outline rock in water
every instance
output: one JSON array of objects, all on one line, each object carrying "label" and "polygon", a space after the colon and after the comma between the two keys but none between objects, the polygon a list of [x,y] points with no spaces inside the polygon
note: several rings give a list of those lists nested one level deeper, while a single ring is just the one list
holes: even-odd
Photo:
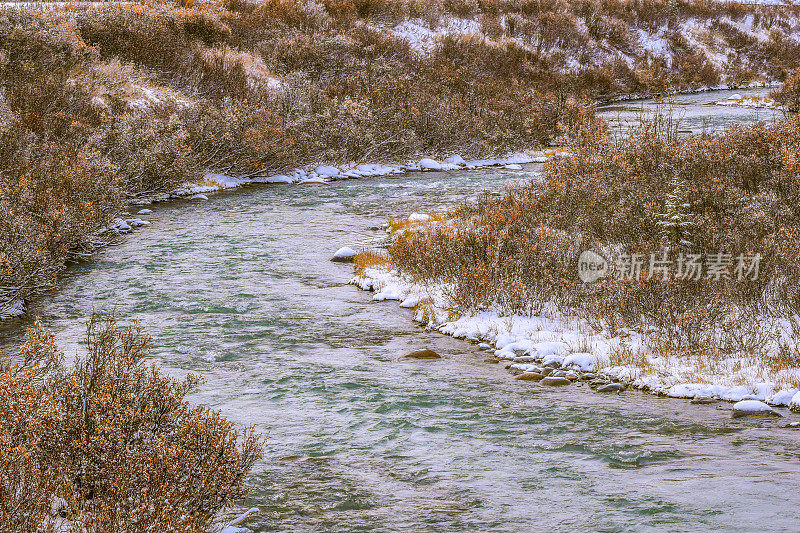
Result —
[{"label": "rock in water", "polygon": [[793,412],[798,413],[800,413],[800,392],[796,392],[793,396],[790,401],[789,405],[789,409]]},{"label": "rock in water", "polygon": [[781,415],[773,410],[770,406],[763,402],[756,400],[743,400],[734,404],[732,417],[735,418],[750,416],[763,417],[779,417]]},{"label": "rock in water", "polygon": [[434,351],[427,349],[414,351],[402,357],[412,359],[431,360],[435,359],[439,359],[442,357]]},{"label": "rock in water", "polygon": [[718,403],[719,399],[711,397],[696,397],[690,401],[690,404],[701,405],[706,405]]},{"label": "rock in water", "polygon": [[330,261],[337,262],[353,262],[356,254],[355,250],[348,247],[342,247],[336,251]]},{"label": "rock in water", "polygon": [[563,377],[544,377],[540,382],[540,384],[550,386],[559,386],[568,385],[572,383],[570,380]]},{"label": "rock in water", "polygon": [[546,377],[540,373],[530,372],[525,372],[518,375],[514,378],[517,380],[540,381]]},{"label": "rock in water", "polygon": [[597,388],[596,391],[605,393],[606,392],[623,392],[626,388],[625,386],[619,383],[611,383]]}]

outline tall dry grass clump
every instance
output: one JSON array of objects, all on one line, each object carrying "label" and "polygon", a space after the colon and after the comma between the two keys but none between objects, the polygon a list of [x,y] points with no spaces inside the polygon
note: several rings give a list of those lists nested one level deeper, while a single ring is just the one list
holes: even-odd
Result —
[{"label": "tall dry grass clump", "polygon": [[180,382],[163,374],[157,367],[146,365],[143,360],[150,340],[139,325],[121,326],[112,319],[95,316],[88,325],[86,343],[88,354],[66,367],[51,333],[36,325],[28,329],[28,341],[21,349],[21,361],[15,364],[5,361],[0,368],[0,531],[38,531],[207,532],[219,510],[246,495],[245,478],[262,451],[261,439],[249,429],[241,433],[217,413],[206,408],[190,406],[185,397],[199,382],[193,375]]}]

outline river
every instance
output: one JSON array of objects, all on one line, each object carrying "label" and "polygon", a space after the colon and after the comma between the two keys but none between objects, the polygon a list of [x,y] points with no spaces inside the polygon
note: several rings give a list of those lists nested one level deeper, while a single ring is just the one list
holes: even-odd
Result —
[{"label": "river", "polygon": [[[57,293],[31,306],[70,354],[80,351],[85,320],[93,310],[115,311],[120,320],[141,319],[154,339],[152,358],[176,377],[195,371],[207,379],[191,400],[206,404],[242,425],[253,424],[268,435],[266,458],[254,469],[252,497],[242,505],[259,507],[262,513],[249,527],[257,531],[797,531],[800,526],[800,432],[780,427],[787,421],[731,419],[728,405],[689,405],[687,400],[662,399],[636,392],[601,397],[583,385],[553,390],[514,380],[501,365],[487,364],[477,346],[416,327],[396,302],[380,303],[348,284],[352,267],[327,260],[339,246],[372,247],[384,239],[383,222],[416,211],[441,211],[486,189],[496,191],[526,174],[488,168],[482,171],[415,174],[301,186],[255,186],[213,196],[209,201],[183,201],[157,205],[147,217],[152,224],[102,252],[97,260],[72,267]],[[404,362],[397,357],[418,348],[431,348],[445,357],[436,362]],[[4,324],[5,349],[17,345],[28,319]]]}]

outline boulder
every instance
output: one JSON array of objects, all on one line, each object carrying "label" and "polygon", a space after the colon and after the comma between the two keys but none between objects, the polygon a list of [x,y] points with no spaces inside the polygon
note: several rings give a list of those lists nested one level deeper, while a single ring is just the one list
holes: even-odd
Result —
[{"label": "boulder", "polygon": [[690,401],[691,404],[700,405],[705,405],[717,403],[720,401],[718,398],[710,397],[697,397]]},{"label": "boulder", "polygon": [[402,357],[410,359],[426,360],[441,359],[441,356],[435,352],[429,349],[424,349],[420,350],[416,350]]},{"label": "boulder", "polygon": [[353,262],[356,254],[356,251],[351,248],[347,247],[341,247],[336,251],[330,261],[337,262]]},{"label": "boulder", "polygon": [[429,158],[424,158],[419,162],[419,166],[421,170],[426,171],[439,171],[443,169],[441,163]]},{"label": "boulder", "polygon": [[604,393],[611,392],[623,392],[626,388],[625,386],[619,383],[612,383],[601,386],[597,387],[596,391]]},{"label": "boulder", "polygon": [[732,416],[734,418],[747,417],[751,416],[758,417],[771,417],[782,416],[776,412],[767,404],[758,400],[749,399],[740,401],[734,404]]},{"label": "boulder", "polygon": [[322,177],[335,177],[340,174],[340,170],[335,167],[329,166],[320,166],[315,169],[316,174]]},{"label": "boulder", "polygon": [[544,380],[545,376],[539,373],[531,372],[523,372],[515,377],[516,380],[531,381],[539,381]]},{"label": "boulder", "polygon": [[800,413],[800,392],[796,392],[798,393],[794,394],[789,403],[789,408],[792,412],[799,413]]},{"label": "boulder", "polygon": [[550,386],[560,386],[569,385],[572,383],[570,380],[563,377],[548,377],[541,378],[540,384]]}]

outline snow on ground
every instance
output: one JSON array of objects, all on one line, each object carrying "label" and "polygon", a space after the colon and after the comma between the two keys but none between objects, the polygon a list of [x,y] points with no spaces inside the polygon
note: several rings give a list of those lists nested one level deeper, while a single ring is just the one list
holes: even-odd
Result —
[{"label": "snow on ground", "polygon": [[521,164],[544,163],[548,158],[559,154],[558,148],[541,151],[526,151],[510,154],[505,157],[466,161],[459,155],[450,156],[443,162],[429,157],[403,164],[351,164],[339,168],[328,165],[320,165],[313,170],[295,169],[292,173],[280,174],[263,174],[248,176],[235,177],[217,173],[206,173],[200,183],[187,183],[169,193],[132,201],[136,205],[143,205],[175,198],[203,199],[206,194],[251,184],[287,184],[324,183],[336,180],[386,176],[411,172],[437,172],[461,170],[473,170],[491,167],[503,167],[509,170],[522,170]]},{"label": "snow on ground", "polygon": [[758,108],[763,108],[770,109],[779,107],[774,100],[767,97],[751,96],[753,95],[743,96],[737,93],[730,96],[728,99],[715,102],[715,105],[733,107]]},{"label": "snow on ground", "polygon": [[[545,309],[540,316],[504,316],[494,310],[454,317],[445,297],[448,286],[428,287],[414,284],[397,272],[383,267],[368,267],[350,282],[363,290],[373,291],[375,300],[399,300],[402,307],[415,307],[414,320],[424,323],[442,333],[493,347],[495,356],[512,364],[512,371],[529,372],[536,368],[535,361],[541,366],[555,361],[567,369],[572,368],[585,372],[599,372],[608,377],[631,383],[636,388],[676,398],[716,398],[729,401],[757,400],[773,406],[790,406],[800,411],[800,391],[786,382],[765,379],[756,362],[743,358],[733,358],[714,370],[699,369],[692,363],[676,356],[666,359],[647,354],[647,366],[631,362],[635,355],[646,353],[642,340],[634,331],[628,331],[622,336],[612,338],[596,333],[578,318],[562,316],[553,309]],[[800,377],[800,368],[791,371],[795,378]]]},{"label": "snow on ground", "polygon": [[[388,29],[388,33],[407,41],[412,50],[418,53],[425,54],[431,52],[441,38],[449,35],[453,36],[464,35],[477,35],[481,34],[480,22],[472,19],[452,18],[443,19],[438,26],[434,28],[421,19],[413,19],[404,21]],[[376,27],[376,29],[385,30],[385,28]]]}]

